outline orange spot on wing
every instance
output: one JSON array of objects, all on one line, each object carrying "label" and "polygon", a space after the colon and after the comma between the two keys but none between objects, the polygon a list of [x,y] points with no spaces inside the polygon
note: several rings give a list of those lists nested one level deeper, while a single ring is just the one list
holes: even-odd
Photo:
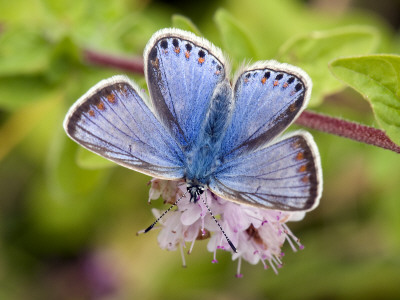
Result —
[{"label": "orange spot on wing", "polygon": [[307,176],[303,176],[305,177],[302,177],[301,181],[304,183],[308,183],[309,181],[309,177]]},{"label": "orange spot on wing", "polygon": [[159,67],[159,59],[157,58],[154,60],[152,60],[150,61],[153,66],[158,69]]},{"label": "orange spot on wing", "polygon": [[300,147],[301,145],[300,141],[298,140],[296,141],[291,144],[292,148],[296,149]]},{"label": "orange spot on wing", "polygon": [[89,115],[93,117],[95,114],[93,110],[89,110]]},{"label": "orange spot on wing", "polygon": [[107,96],[107,100],[111,103],[115,103],[115,95],[114,94],[110,94],[108,95]]},{"label": "orange spot on wing", "polygon": [[205,60],[203,57],[199,57],[198,62],[201,64],[203,64]]},{"label": "orange spot on wing", "polygon": [[185,54],[186,59],[189,59],[190,55],[189,51],[186,51]]},{"label": "orange spot on wing", "polygon": [[273,84],[273,86],[277,86],[279,83],[276,79]]},{"label": "orange spot on wing", "polygon": [[179,54],[180,52],[180,48],[178,47],[177,46],[174,50],[175,53]]},{"label": "orange spot on wing", "polygon": [[296,104],[294,103],[289,106],[289,110],[290,112],[294,112],[296,109]]},{"label": "orange spot on wing", "polygon": [[264,84],[265,84],[266,80],[267,80],[266,77],[264,77],[261,79],[261,83]]},{"label": "orange spot on wing", "polygon": [[100,101],[97,106],[98,109],[100,110],[104,110],[104,103]]},{"label": "orange spot on wing", "polygon": [[284,88],[287,88],[288,87],[288,83],[286,81],[283,85]]},{"label": "orange spot on wing", "polygon": [[305,172],[307,170],[307,166],[306,165],[303,165],[299,168],[299,172]]},{"label": "orange spot on wing", "polygon": [[304,153],[303,152],[299,152],[296,157],[296,160],[300,160],[304,159]]}]

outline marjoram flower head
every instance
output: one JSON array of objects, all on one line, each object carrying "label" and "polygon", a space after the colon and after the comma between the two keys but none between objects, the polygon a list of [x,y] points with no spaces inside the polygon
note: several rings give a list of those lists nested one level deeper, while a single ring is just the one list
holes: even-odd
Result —
[{"label": "marjoram flower head", "polygon": [[[283,255],[281,248],[286,240],[294,251],[304,248],[300,241],[295,237],[286,224],[286,222],[302,220],[306,212],[293,212],[265,209],[236,203],[222,199],[211,192],[206,190],[205,196],[207,205],[214,214],[220,216],[218,222],[239,250],[235,254],[232,250],[221,231],[202,201],[198,201],[194,204],[188,201],[190,197],[187,193],[176,205],[177,209],[167,214],[159,221],[161,228],[158,238],[158,242],[161,248],[168,250],[181,250],[183,266],[186,266],[184,251],[191,254],[196,240],[209,239],[207,249],[213,253],[212,263],[217,263],[217,250],[224,250],[232,253],[232,259],[238,261],[236,277],[243,277],[240,271],[242,259],[252,264],[262,263],[265,269],[271,267],[275,273],[282,265],[281,259]],[[150,182],[149,202],[160,197],[168,204],[172,205],[185,194],[185,182],[169,181],[153,178]],[[161,214],[158,209],[152,209],[154,215],[157,219]]]}]

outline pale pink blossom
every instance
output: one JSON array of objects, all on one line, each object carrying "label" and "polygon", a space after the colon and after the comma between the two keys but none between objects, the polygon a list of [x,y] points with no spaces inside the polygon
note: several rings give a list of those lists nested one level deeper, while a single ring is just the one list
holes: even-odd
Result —
[{"label": "pale pink blossom", "polygon": [[[253,265],[261,262],[265,269],[271,267],[277,274],[277,269],[282,266],[282,247],[286,240],[294,251],[303,247],[287,226],[285,222],[302,220],[305,212],[293,212],[272,210],[234,203],[223,199],[208,191],[201,195],[201,199],[195,203],[189,202],[190,196],[186,192],[186,184],[182,182],[153,179],[150,183],[149,202],[160,197],[170,204],[174,204],[177,199],[181,198],[177,204],[177,208],[165,215],[159,222],[161,229],[157,239],[161,248],[169,250],[181,250],[184,266],[185,262],[183,250],[189,242],[188,254],[192,251],[195,241],[202,239],[210,238],[207,247],[208,251],[213,253],[212,263],[217,263],[217,250],[224,250],[232,253],[232,260],[238,260],[237,277],[242,277],[240,271],[242,259]],[[208,210],[207,205],[218,221],[226,235],[236,247],[237,253],[232,250],[223,233],[214,220]],[[152,209],[153,215],[157,218],[163,213],[156,209]]]}]

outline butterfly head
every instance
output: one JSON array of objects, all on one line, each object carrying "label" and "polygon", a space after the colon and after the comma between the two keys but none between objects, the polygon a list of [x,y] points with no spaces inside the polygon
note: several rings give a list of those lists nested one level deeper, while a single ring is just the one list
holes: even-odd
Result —
[{"label": "butterfly head", "polygon": [[203,193],[205,189],[203,184],[202,184],[196,180],[188,180],[187,183],[187,190],[189,193],[191,197],[190,198],[190,202],[194,202],[195,204],[198,200],[198,197]]}]

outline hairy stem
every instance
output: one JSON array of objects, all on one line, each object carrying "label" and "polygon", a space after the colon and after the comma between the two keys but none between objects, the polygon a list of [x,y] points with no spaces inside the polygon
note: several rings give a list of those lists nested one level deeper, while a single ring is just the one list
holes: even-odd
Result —
[{"label": "hairy stem", "polygon": [[[299,117],[295,123],[299,125],[320,131],[336,135],[390,150],[400,154],[400,147],[391,141],[384,131],[371,127],[317,113],[305,110]],[[124,58],[122,57],[99,53],[91,50],[84,50],[84,59],[89,63],[102,66],[114,68],[134,73],[144,74],[144,64],[142,58]]]},{"label": "hairy stem", "polygon": [[372,145],[393,151],[400,154],[400,147],[391,141],[384,131],[371,127],[333,117],[309,111],[304,111],[295,122],[296,124],[314,129],[320,131],[336,135]]}]

